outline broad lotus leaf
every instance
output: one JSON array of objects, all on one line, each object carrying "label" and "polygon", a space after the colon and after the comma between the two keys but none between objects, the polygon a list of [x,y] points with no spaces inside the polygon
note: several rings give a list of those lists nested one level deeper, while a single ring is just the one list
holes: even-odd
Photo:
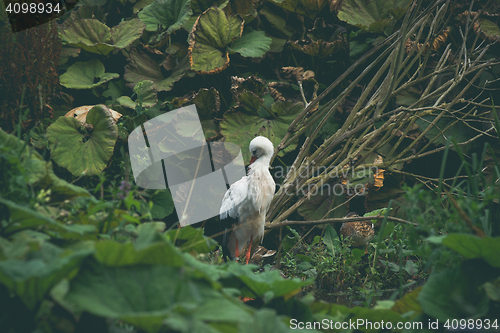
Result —
[{"label": "broad lotus leaf", "polygon": [[189,60],[192,69],[203,74],[210,74],[217,73],[225,69],[229,64],[229,55],[226,47],[234,40],[241,37],[244,23],[241,17],[237,16],[227,16],[222,10],[216,7],[212,7],[199,16],[190,35],[189,46]]},{"label": "broad lotus leaf", "polygon": [[339,19],[348,23],[354,25],[371,32],[382,32],[389,23],[390,21],[390,13],[396,11],[402,13],[398,8],[406,8],[410,2],[410,0],[374,0],[344,0],[341,5],[338,14]]},{"label": "broad lotus leaf", "polygon": [[82,48],[90,52],[105,55],[105,56],[116,49],[121,49],[126,47],[136,40],[141,37],[145,26],[139,19],[134,19],[122,22],[117,26],[110,28],[96,19],[81,19],[79,20],[72,20],[66,23],[60,31],[60,35],[63,41],[71,46]]},{"label": "broad lotus leaf", "polygon": [[130,63],[125,68],[124,80],[128,82],[128,86],[132,88],[139,82],[149,80],[154,83],[154,88],[158,91],[170,91],[173,87],[174,83],[180,80],[182,77],[187,76],[191,77],[195,74],[189,71],[189,60],[186,54],[185,58],[180,59],[176,67],[172,69],[170,76],[166,78],[163,76],[160,64],[144,52],[135,49],[130,52]]},{"label": "broad lotus leaf", "polygon": [[89,111],[86,120],[91,126],[84,127],[82,123],[76,119],[65,117],[60,117],[52,125],[47,128],[47,134],[51,151],[51,158],[59,165],[67,169],[75,176],[79,176],[83,173],[90,175],[95,175],[100,174],[107,164],[112,155],[115,143],[118,135],[117,126],[114,121],[111,112],[103,105],[98,105]]},{"label": "broad lotus leaf", "polygon": [[[90,89],[101,85],[111,80],[119,77],[119,74],[115,73],[105,73],[105,67],[98,59],[93,59],[87,62],[77,62],[69,67],[67,71],[60,76],[60,84],[67,88],[76,89]],[[94,82],[96,78],[100,79],[96,82]]]},{"label": "broad lotus leaf", "polygon": [[[286,135],[289,125],[303,109],[302,103],[283,102],[279,101],[271,105],[271,111],[276,118],[272,116],[267,118],[261,116],[256,112],[246,113],[235,111],[227,113],[220,124],[222,133],[226,138],[226,140],[242,147],[242,152],[245,162],[249,164],[250,158],[250,152],[246,148],[254,137],[260,135],[267,137],[272,142],[275,148],[280,143],[282,138]],[[282,155],[295,149],[297,142],[294,142],[281,152]]]},{"label": "broad lotus leaf", "polygon": [[314,20],[322,9],[329,1],[323,0],[272,0],[272,3],[290,12],[309,17],[312,20]]},{"label": "broad lotus leaf", "polygon": [[169,34],[181,28],[184,23],[189,19],[192,13],[189,0],[155,0],[155,1],[143,9],[138,15],[139,19],[146,25],[146,31],[156,31],[159,29],[166,29],[163,34]]},{"label": "broad lotus leaf", "polygon": [[264,31],[256,31],[249,29],[249,31],[244,33],[241,38],[235,40],[229,49],[233,52],[237,52],[244,57],[251,57],[256,58],[264,56],[267,51],[269,51],[272,39],[266,36]]},{"label": "broad lotus leaf", "polygon": [[157,98],[157,94],[154,88],[154,84],[152,80],[148,80],[137,83],[135,86],[134,89],[135,94],[138,96],[134,102],[130,97],[126,96],[122,96],[117,99],[117,102],[123,106],[128,108],[135,109],[139,103],[139,96],[143,97],[142,98],[142,107],[148,108],[154,106],[158,102]]}]

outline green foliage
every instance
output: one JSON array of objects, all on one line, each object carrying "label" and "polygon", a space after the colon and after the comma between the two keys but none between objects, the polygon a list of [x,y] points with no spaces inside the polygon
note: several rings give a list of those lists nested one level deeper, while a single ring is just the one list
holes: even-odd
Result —
[{"label": "green foliage", "polygon": [[128,96],[122,96],[117,98],[116,101],[121,105],[135,110],[137,107],[142,108],[146,108],[155,106],[158,101],[157,98],[157,92],[153,89],[154,85],[153,81],[148,80],[137,83],[134,87],[134,93],[139,97],[134,101]]},{"label": "green foliage", "polygon": [[[60,84],[68,88],[77,89],[90,89],[101,85],[120,76],[116,73],[105,73],[104,65],[99,61],[95,59],[86,62],[78,62],[69,67],[67,71],[60,78]],[[95,82],[96,78],[100,79],[96,82]]]},{"label": "green foliage", "polygon": [[244,33],[241,38],[234,41],[229,49],[230,51],[239,53],[242,57],[251,57],[256,58],[261,57],[269,50],[271,43],[272,39],[266,36],[264,31],[254,31],[249,29],[249,31]]},{"label": "green foliage", "polygon": [[213,7],[208,10],[198,17],[197,21],[190,36],[190,57],[191,67],[193,70],[207,73],[220,71],[226,68],[229,64],[229,57],[227,51],[225,51],[226,46],[236,39],[241,37],[243,30],[243,21],[240,17],[234,16],[227,17],[225,13],[217,7]]},{"label": "green foliage", "polygon": [[51,157],[57,164],[66,168],[75,176],[79,176],[83,173],[88,174],[99,174],[106,166],[113,153],[116,140],[118,135],[117,131],[117,127],[110,111],[103,105],[98,105],[91,109],[86,117],[87,127],[74,118],[63,117],[59,118],[56,122],[47,128],[47,135],[49,140],[49,144],[52,152]]},{"label": "green foliage", "polygon": [[410,0],[377,1],[355,0],[344,0],[338,14],[339,19],[351,24],[359,27],[370,32],[383,32],[386,27],[391,23],[391,19],[399,19],[405,11],[406,7],[410,4]]},{"label": "green foliage", "polygon": [[[276,102],[270,105],[270,109],[266,112],[264,107],[263,114],[259,114],[259,103],[258,99],[254,99],[256,103],[251,105],[255,106],[248,113],[240,112],[233,112],[226,114],[221,124],[221,132],[229,141],[237,144],[241,147],[247,147],[252,139],[257,135],[265,135],[276,146],[280,143],[281,139],[285,134],[289,125],[302,110],[302,103]],[[250,152],[245,149],[242,153],[245,161],[250,161]],[[297,145],[292,143],[285,151],[293,150]]]},{"label": "green foliage", "polygon": [[107,55],[111,52],[117,49],[122,49],[128,46],[142,35],[145,25],[138,19],[123,21],[115,27],[110,28],[96,19],[70,19],[65,22],[64,27],[60,29],[60,36],[64,43],[74,47],[78,47],[93,53]]},{"label": "green foliage", "polygon": [[124,79],[133,87],[143,81],[152,81],[154,84],[154,88],[158,91],[168,91],[172,89],[175,82],[179,81],[183,76],[194,76],[190,73],[189,60],[187,56],[179,60],[175,67],[172,70],[169,76],[165,78],[161,69],[160,63],[145,53],[135,49],[131,51],[130,56],[131,61],[125,68]]},{"label": "green foliage", "polygon": [[[0,317],[0,327],[7,332],[87,332],[86,321],[100,323],[102,331],[191,332],[289,332],[292,318],[308,323],[325,319],[334,324],[360,320],[376,322],[424,322],[454,318],[493,318],[500,309],[499,224],[498,145],[492,124],[499,126],[493,99],[489,103],[481,88],[497,89],[499,69],[495,45],[484,46],[498,36],[493,6],[474,3],[472,12],[481,10],[477,17],[463,15],[463,8],[420,1],[408,8],[409,1],[330,1],[290,0],[255,1],[167,0],[116,1],[84,0],[76,11],[63,17],[59,35],[64,45],[60,63],[58,49],[36,62],[41,43],[21,39],[42,37],[39,32],[1,39],[11,52],[13,45],[37,45],[25,59],[18,60],[1,48],[0,83],[0,90],[22,92],[36,97],[28,105],[22,100],[9,104],[17,137],[0,131],[0,306],[5,310]],[[280,152],[270,171],[291,195],[277,195],[265,221],[292,219],[316,220],[344,217],[349,210],[373,217],[376,235],[366,248],[352,248],[341,242],[335,229],[341,224],[291,227],[266,235],[264,246],[278,250],[277,258],[255,255],[258,266],[222,262],[215,241],[204,234],[203,228],[177,228],[173,199],[168,190],[141,190],[134,185],[127,148],[127,135],[153,117],[192,103],[196,105],[207,141],[227,141],[241,146],[245,161],[249,161],[248,142],[257,135],[268,136]],[[123,114],[117,124],[102,105],[92,108],[85,124],[63,116],[72,106],[103,103]],[[319,183],[320,188],[343,184],[343,191],[357,185],[367,190],[361,197],[322,191],[309,195],[302,190]],[[60,74],[61,91],[49,97],[58,75],[32,80],[28,74],[40,63]],[[315,167],[307,176],[281,173],[276,166],[291,167]],[[54,115],[53,119],[30,118],[30,114],[41,108]],[[375,157],[383,186],[373,187]],[[192,136],[192,126],[189,122],[177,128],[182,135]],[[415,161],[441,152],[444,156],[415,165]],[[326,178],[320,169],[339,172],[335,177]],[[48,86],[31,86],[22,82],[47,82]],[[460,66],[464,49],[467,53],[467,67]],[[478,84],[472,76],[480,69]],[[465,21],[477,23],[472,30]]]},{"label": "green foliage", "polygon": [[157,40],[160,40],[164,35],[168,35],[181,28],[184,23],[189,19],[192,13],[189,0],[156,0],[139,12],[138,17],[146,26],[146,31],[155,31],[159,30],[162,32],[157,36]]}]

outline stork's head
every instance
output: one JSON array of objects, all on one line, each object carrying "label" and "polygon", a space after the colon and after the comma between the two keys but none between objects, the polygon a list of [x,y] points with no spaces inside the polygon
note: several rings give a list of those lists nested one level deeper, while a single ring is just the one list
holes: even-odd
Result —
[{"label": "stork's head", "polygon": [[250,163],[251,164],[259,159],[264,159],[268,161],[268,164],[274,152],[274,148],[272,142],[267,138],[262,136],[258,136],[251,141],[249,147],[250,152],[252,156]]}]

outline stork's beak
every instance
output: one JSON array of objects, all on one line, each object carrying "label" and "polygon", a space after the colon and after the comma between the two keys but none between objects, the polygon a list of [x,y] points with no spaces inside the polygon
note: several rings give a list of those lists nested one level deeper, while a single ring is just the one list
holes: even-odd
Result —
[{"label": "stork's beak", "polygon": [[250,165],[254,163],[256,161],[257,157],[253,156],[252,155],[249,165]]}]

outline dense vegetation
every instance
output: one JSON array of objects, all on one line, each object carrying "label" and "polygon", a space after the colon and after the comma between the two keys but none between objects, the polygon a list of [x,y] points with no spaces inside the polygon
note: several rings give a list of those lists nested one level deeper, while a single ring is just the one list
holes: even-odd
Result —
[{"label": "dense vegetation", "polygon": [[[13,33],[5,16],[0,17],[0,113],[0,331],[5,332],[278,332],[300,327],[298,323],[324,323],[307,329],[328,331],[355,330],[349,323],[363,320],[387,325],[357,326],[358,331],[460,328],[498,328],[500,306],[500,122],[495,106],[500,104],[499,1],[321,0],[218,1],[198,0],[81,0],[71,12],[45,25]],[[273,256],[261,247],[249,266],[222,260],[215,236],[219,217],[181,229],[170,191],[138,188],[131,169],[127,138],[132,131],[154,117],[194,102],[207,140],[232,142],[241,147],[245,163],[249,162],[248,144],[255,135],[265,135],[277,148],[271,171],[279,187],[267,216],[264,248],[277,251]],[[354,211],[375,224],[375,236],[365,249],[350,246],[337,235],[346,214]],[[185,129],[181,135],[196,135]]]}]

